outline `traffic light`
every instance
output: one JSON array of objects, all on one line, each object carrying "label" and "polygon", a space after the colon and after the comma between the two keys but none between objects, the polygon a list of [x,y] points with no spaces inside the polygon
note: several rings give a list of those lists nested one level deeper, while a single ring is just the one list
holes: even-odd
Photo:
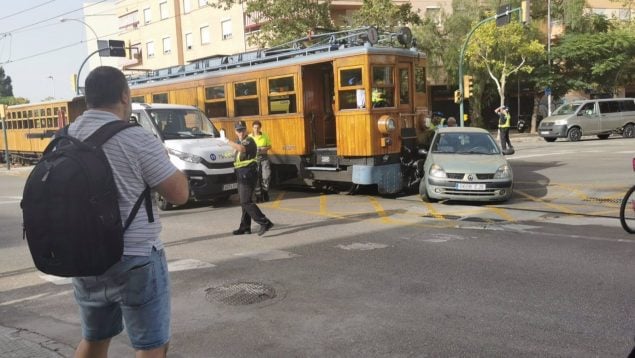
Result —
[{"label": "traffic light", "polygon": [[511,16],[510,13],[511,9],[512,9],[510,4],[506,4],[506,5],[501,6],[498,8],[496,20],[496,26],[503,26],[509,24]]},{"label": "traffic light", "polygon": [[110,49],[109,55],[112,57],[126,57],[125,48],[125,42],[120,40],[108,40],[108,44]]},{"label": "traffic light", "polygon": [[530,9],[531,3],[530,5],[530,0],[525,0],[521,1],[521,20],[524,24],[528,24],[530,21]]},{"label": "traffic light", "polygon": [[470,75],[464,75],[463,80],[463,84],[464,98],[469,98],[473,96],[473,77]]},{"label": "traffic light", "polygon": [[462,99],[461,96],[461,91],[459,90],[455,90],[454,95],[454,102],[458,104],[461,103]]}]

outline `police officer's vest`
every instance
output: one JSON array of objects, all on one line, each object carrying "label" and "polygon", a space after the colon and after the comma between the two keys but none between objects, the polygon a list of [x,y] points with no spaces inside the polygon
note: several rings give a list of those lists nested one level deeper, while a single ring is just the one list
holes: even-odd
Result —
[{"label": "police officer's vest", "polygon": [[[235,169],[247,167],[251,164],[256,162],[257,147],[254,139],[250,137],[246,137],[242,142],[238,141],[239,144],[245,146],[246,150],[247,151],[243,152],[237,151],[235,158],[234,165]],[[244,145],[247,140],[252,145]]]}]

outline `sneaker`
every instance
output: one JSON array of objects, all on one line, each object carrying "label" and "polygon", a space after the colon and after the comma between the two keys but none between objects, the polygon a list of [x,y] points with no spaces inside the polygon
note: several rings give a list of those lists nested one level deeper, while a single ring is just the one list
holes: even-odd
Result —
[{"label": "sneaker", "polygon": [[266,224],[261,226],[258,232],[258,235],[261,236],[267,232],[270,229],[275,225],[270,221]]},{"label": "sneaker", "polygon": [[234,236],[235,235],[240,235],[247,234],[251,234],[251,230],[249,229],[245,230],[241,229],[237,229],[232,232]]}]

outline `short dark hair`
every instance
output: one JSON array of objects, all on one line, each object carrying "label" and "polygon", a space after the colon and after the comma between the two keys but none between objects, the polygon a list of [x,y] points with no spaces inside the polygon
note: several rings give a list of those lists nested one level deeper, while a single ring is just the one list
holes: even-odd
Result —
[{"label": "short dark hair", "polygon": [[262,125],[260,121],[259,120],[255,120],[252,125],[253,126],[257,125],[262,127]]},{"label": "short dark hair", "polygon": [[92,108],[109,107],[116,104],[120,101],[122,94],[128,89],[128,85],[125,76],[119,69],[108,66],[100,66],[90,72],[85,81],[85,100],[88,108]]}]

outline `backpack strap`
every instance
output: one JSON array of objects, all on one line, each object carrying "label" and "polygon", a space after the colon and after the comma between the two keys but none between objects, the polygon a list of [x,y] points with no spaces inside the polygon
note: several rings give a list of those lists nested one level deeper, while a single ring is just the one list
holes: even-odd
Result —
[{"label": "backpack strap", "polygon": [[[114,120],[103,125],[87,138],[83,141],[96,146],[101,146],[109,139],[119,132],[127,128],[139,126],[139,124],[126,122],[119,120]],[[150,188],[147,184],[146,187],[137,200],[125,222],[124,231],[130,226],[136,215],[143,201],[145,201],[145,206],[148,219],[150,223],[154,222],[154,217],[152,207],[152,202],[150,192]],[[66,133],[69,130],[65,127]]]}]

